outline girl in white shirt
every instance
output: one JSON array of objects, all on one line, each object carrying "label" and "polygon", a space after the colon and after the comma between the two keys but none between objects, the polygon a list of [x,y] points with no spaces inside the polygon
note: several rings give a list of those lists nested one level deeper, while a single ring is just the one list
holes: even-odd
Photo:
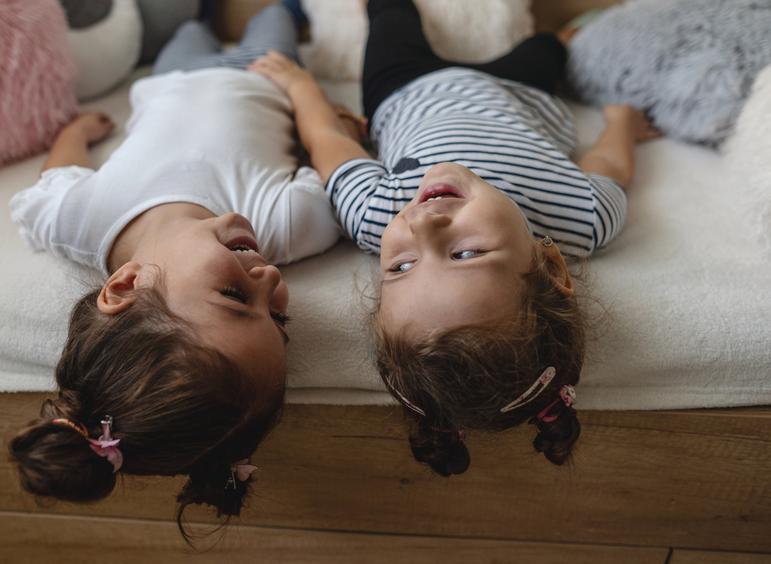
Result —
[{"label": "girl in white shirt", "polygon": [[[325,251],[338,239],[339,230],[317,172],[299,165],[290,101],[268,78],[242,71],[248,63],[272,47],[295,59],[295,27],[289,12],[279,4],[265,9],[251,21],[239,48],[224,54],[208,29],[196,21],[184,25],[158,59],[155,76],[139,80],[131,89],[133,114],[127,126],[128,138],[97,171],[88,158],[88,146],[108,136],[114,125],[102,114],[84,114],[60,131],[38,184],[16,195],[11,203],[12,217],[30,246],[99,269],[107,278],[103,286],[81,298],[73,310],[68,340],[56,370],[59,398],[45,402],[40,417],[13,441],[12,450],[25,488],[36,494],[78,501],[99,499],[111,493],[117,470],[134,474],[187,474],[191,477],[179,498],[183,508],[190,503],[211,503],[223,514],[238,514],[249,474],[237,462],[249,456],[272,425],[281,406],[285,384],[287,288],[276,266]],[[119,445],[95,445],[98,435]]]}]

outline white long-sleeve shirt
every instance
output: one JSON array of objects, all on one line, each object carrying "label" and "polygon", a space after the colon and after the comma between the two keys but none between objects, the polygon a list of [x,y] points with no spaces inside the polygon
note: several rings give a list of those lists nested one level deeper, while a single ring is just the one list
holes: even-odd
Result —
[{"label": "white long-sleeve shirt", "polygon": [[217,215],[235,211],[249,219],[256,231],[260,251],[270,263],[283,264],[325,251],[339,238],[339,228],[317,172],[304,166],[298,170],[297,146],[290,102],[271,82],[262,76],[238,70],[218,68],[187,72],[177,72],[141,79],[131,89],[132,116],[127,125],[128,137],[99,170],[71,166],[46,170],[36,185],[15,195],[10,204],[13,221],[18,224],[23,238],[35,249],[43,250],[107,272],[107,257],[117,236],[130,221],[148,209],[164,203],[185,202],[201,205]]}]

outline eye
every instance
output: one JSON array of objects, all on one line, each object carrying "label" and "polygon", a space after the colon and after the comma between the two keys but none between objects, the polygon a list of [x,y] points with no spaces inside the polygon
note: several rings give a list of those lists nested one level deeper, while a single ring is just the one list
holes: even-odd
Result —
[{"label": "eye", "polygon": [[456,260],[464,260],[476,257],[482,255],[485,251],[478,249],[470,249],[466,250],[463,250],[452,254],[452,258]]},{"label": "eye", "polygon": [[390,272],[406,272],[413,268],[415,264],[415,261],[407,261],[403,262],[397,263],[390,268]]},{"label": "eye", "polygon": [[271,312],[270,314],[273,320],[283,328],[289,323],[290,319],[288,315],[277,312]]},{"label": "eye", "polygon": [[240,302],[247,305],[249,296],[243,291],[239,288],[231,286],[229,286],[220,290],[220,294],[229,299]]}]

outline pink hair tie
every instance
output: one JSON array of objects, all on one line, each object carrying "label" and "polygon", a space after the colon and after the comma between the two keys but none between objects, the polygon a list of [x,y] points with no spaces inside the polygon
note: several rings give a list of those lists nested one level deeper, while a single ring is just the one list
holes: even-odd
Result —
[{"label": "pink hair tie", "polygon": [[560,388],[559,395],[560,397],[549,404],[536,415],[537,419],[547,423],[554,422],[560,415],[547,415],[551,409],[561,401],[563,402],[566,407],[570,407],[575,403],[576,397],[576,392],[574,387],[570,385],[564,385]]},{"label": "pink hair tie", "polygon": [[107,459],[113,465],[113,473],[117,473],[123,464],[123,457],[122,453],[117,447],[121,440],[112,438],[112,428],[113,418],[107,414],[104,419],[100,421],[102,428],[102,433],[98,439],[88,439],[89,445],[92,451],[99,456]]},{"label": "pink hair tie", "polygon": [[243,459],[231,465],[231,474],[226,483],[226,489],[231,488],[236,490],[236,479],[241,482],[246,482],[258,468],[258,467],[248,463],[248,459]]}]

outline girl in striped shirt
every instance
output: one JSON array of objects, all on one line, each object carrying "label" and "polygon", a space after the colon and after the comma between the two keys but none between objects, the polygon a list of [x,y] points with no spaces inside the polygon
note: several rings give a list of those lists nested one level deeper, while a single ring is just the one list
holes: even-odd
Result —
[{"label": "girl in striped shirt", "polygon": [[380,303],[373,320],[378,341],[378,368],[387,388],[414,419],[417,427],[410,440],[415,457],[443,475],[464,472],[469,463],[462,428],[501,430],[530,419],[540,429],[534,446],[556,465],[565,462],[581,429],[572,405],[584,355],[584,329],[572,279],[562,253],[585,258],[619,234],[627,211],[624,189],[633,177],[635,142],[657,134],[640,111],[622,105],[605,108],[606,128],[596,143],[576,165],[568,156],[574,148],[575,128],[567,108],[552,95],[565,70],[567,33],[534,35],[498,60],[479,65],[457,64],[435,56],[422,33],[420,17],[411,0],[369,0],[370,29],[363,74],[364,106],[379,159],[374,161],[351,137],[310,75],[276,52],[256,61],[251,69],[271,77],[293,99],[300,136],[323,180],[345,232],[364,249],[380,254],[382,278]]}]

